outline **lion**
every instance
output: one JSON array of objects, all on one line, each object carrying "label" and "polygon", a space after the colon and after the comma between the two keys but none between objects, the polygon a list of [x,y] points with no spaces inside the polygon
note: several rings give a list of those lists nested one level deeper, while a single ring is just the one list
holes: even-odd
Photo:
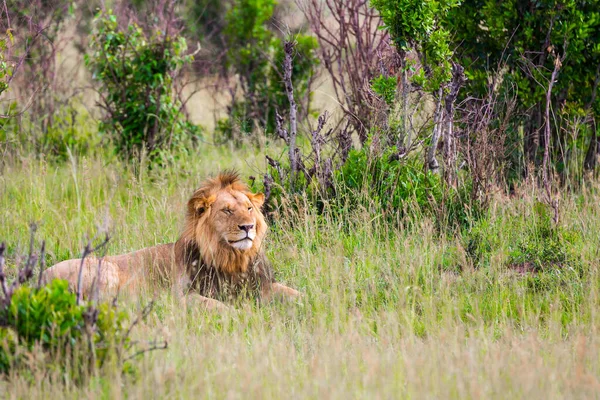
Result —
[{"label": "lion", "polygon": [[[92,257],[85,258],[81,272],[81,290],[86,298],[96,291],[103,295],[139,289],[144,283],[169,281],[176,295],[184,300],[193,299],[208,308],[227,308],[226,301],[245,295],[254,296],[261,300],[267,300],[274,297],[297,298],[301,293],[274,281],[272,268],[264,254],[262,245],[267,231],[267,225],[261,209],[265,199],[263,193],[252,193],[240,179],[238,173],[229,171],[207,180],[193,194],[187,203],[187,209],[183,231],[179,239],[174,243],[158,245],[126,254],[105,257],[100,260]],[[77,288],[82,259],[71,259],[55,264],[44,273],[45,280],[66,279],[73,290]]]}]

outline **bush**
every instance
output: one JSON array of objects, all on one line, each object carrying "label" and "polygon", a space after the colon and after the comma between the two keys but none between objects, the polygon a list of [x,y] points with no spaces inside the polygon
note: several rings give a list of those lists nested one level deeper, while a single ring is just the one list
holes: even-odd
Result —
[{"label": "bush", "polygon": [[392,107],[395,101],[398,82],[396,76],[388,77],[381,75],[371,80],[371,87],[374,92],[389,106],[387,107]]},{"label": "bush", "polygon": [[41,140],[41,153],[61,161],[66,161],[69,157],[69,153],[84,156],[101,144],[101,140],[96,123],[87,112],[81,112],[74,106],[70,104],[58,109],[55,114],[53,123]]},{"label": "bush", "polygon": [[[65,366],[65,357],[71,357],[67,364],[71,365],[76,373],[83,373],[90,368],[101,367],[110,356],[115,354],[116,346],[129,347],[129,339],[126,335],[128,315],[108,304],[102,304],[97,307],[77,304],[75,294],[69,291],[67,281],[56,280],[47,285],[36,289],[30,286],[21,286],[13,293],[10,303],[0,311],[0,372],[6,373],[13,369],[18,369],[26,365],[27,355],[31,353],[39,346],[47,356],[47,362],[56,361],[56,365],[47,365],[51,367]],[[91,317],[96,317],[93,330]]]},{"label": "bush", "polygon": [[535,203],[533,217],[528,223],[522,236],[516,239],[510,249],[508,265],[512,268],[525,272],[534,272],[571,267],[578,271],[580,266],[575,249],[581,238],[577,233],[560,226],[553,226],[548,206],[542,203]]},{"label": "bush", "polygon": [[463,243],[467,256],[472,260],[474,267],[485,267],[490,265],[491,255],[494,250],[498,249],[500,245],[496,227],[492,226],[489,220],[484,218],[479,220],[463,233]]},{"label": "bush", "polygon": [[[154,303],[149,304],[132,324],[128,324],[129,316],[126,312],[118,309],[116,301],[109,303],[92,302],[82,303],[76,294],[70,291],[68,281],[58,279],[45,284],[39,276],[35,281],[33,272],[39,258],[39,270],[43,271],[45,260],[44,243],[39,254],[33,254],[33,233],[36,227],[32,225],[30,253],[24,266],[18,269],[16,278],[9,284],[4,268],[5,264],[4,254],[6,249],[5,243],[0,244],[0,348],[0,374],[6,374],[12,371],[24,371],[33,367],[40,367],[47,370],[59,370],[62,376],[69,376],[76,381],[80,381],[109,361],[116,361],[123,371],[129,370],[128,358],[124,357],[134,344],[129,337],[133,327],[140,320],[147,316]],[[167,348],[165,343],[161,346],[154,345],[150,349]],[[99,248],[92,249],[88,246],[84,255]],[[144,349],[134,355],[143,353]],[[108,239],[101,246],[107,243]]]},{"label": "bush", "polygon": [[398,159],[396,149],[390,145],[384,150],[378,150],[371,139],[361,150],[351,150],[345,163],[336,174],[336,181],[340,184],[343,196],[352,203],[364,203],[365,199],[376,204],[387,217],[402,217],[413,214],[421,214],[433,217],[439,229],[447,226],[454,227],[468,226],[472,220],[479,218],[484,213],[478,203],[471,201],[468,184],[458,189],[450,188],[445,185],[439,175],[424,169],[416,158]]},{"label": "bush", "polygon": [[[276,125],[275,110],[284,115],[289,111],[289,104],[284,87],[282,69],[284,57],[284,41],[273,33],[268,26],[276,5],[275,0],[236,0],[227,13],[224,33],[228,48],[227,65],[239,76],[243,100],[234,99],[229,110],[229,118],[219,121],[216,132],[224,139],[237,139],[241,136],[251,135],[256,128],[264,129],[267,133],[274,134]],[[318,62],[315,52],[318,43],[314,37],[297,33],[293,37],[296,52],[292,72],[292,79],[296,101],[299,105],[299,113],[306,115],[309,111],[309,85]]]},{"label": "bush", "polygon": [[176,73],[182,66],[191,62],[193,56],[185,55],[187,46],[184,38],[156,30],[151,37],[147,37],[143,30],[135,24],[129,25],[126,30],[120,29],[115,16],[110,11],[95,18],[95,32],[91,40],[92,54],[86,57],[86,63],[93,72],[94,78],[100,82],[101,104],[106,116],[100,125],[100,131],[111,136],[120,155],[128,159],[139,157],[145,150],[151,162],[165,159],[164,151],[169,149],[180,143],[186,135],[199,135],[200,129],[185,121],[180,102],[173,96],[173,81]]}]

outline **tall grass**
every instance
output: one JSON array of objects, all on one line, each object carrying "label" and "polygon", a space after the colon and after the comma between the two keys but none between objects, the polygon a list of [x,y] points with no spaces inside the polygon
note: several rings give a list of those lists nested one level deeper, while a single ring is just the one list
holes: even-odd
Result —
[{"label": "tall grass", "polygon": [[[581,235],[574,250],[580,258],[577,269],[570,265],[536,274],[522,274],[507,265],[513,242],[531,223],[535,198],[524,189],[523,194],[510,199],[499,195],[493,202],[484,227],[495,242],[486,265],[475,264],[466,250],[465,237],[438,232],[433,221],[422,217],[401,226],[378,216],[377,209],[346,208],[343,219],[317,214],[308,208],[296,208],[277,214],[265,247],[279,279],[307,294],[301,303],[274,303],[261,306],[248,302],[223,315],[195,309],[184,311],[166,290],[158,292],[156,311],[134,333],[141,339],[165,336],[170,342],[169,350],[142,355],[138,373],[130,377],[109,368],[81,387],[62,377],[43,375],[32,378],[16,375],[0,381],[0,395],[9,398],[248,398],[592,398],[600,396],[599,289],[598,256],[600,203],[593,192],[567,196],[562,203],[561,225]],[[78,255],[86,234],[93,235],[99,226],[108,226],[113,236],[108,252],[114,254],[176,240],[182,225],[185,200],[204,177],[225,168],[238,168],[246,175],[254,175],[263,162],[260,152],[206,147],[175,166],[145,174],[105,158],[72,158],[70,163],[58,165],[30,158],[6,165],[0,178],[0,239],[8,242],[11,261],[26,247],[28,221],[39,221],[39,236],[47,240],[48,264]],[[151,296],[146,292],[138,298],[122,299],[127,307],[137,308]]]}]

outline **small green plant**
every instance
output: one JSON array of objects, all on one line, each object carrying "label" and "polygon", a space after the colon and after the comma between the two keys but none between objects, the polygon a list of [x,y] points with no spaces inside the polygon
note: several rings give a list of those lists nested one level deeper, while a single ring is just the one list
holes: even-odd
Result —
[{"label": "small green plant", "polygon": [[386,77],[382,75],[375,78],[371,81],[371,87],[376,94],[390,107],[393,105],[396,97],[397,83],[397,78],[393,76],[391,77]]},{"label": "small green plant", "polygon": [[[40,346],[47,354],[50,360],[60,360],[78,354],[80,359],[70,359],[70,365],[82,367],[80,373],[91,367],[101,367],[116,349],[114,344],[128,348],[131,340],[126,336],[128,316],[124,311],[120,311],[108,304],[101,304],[97,307],[77,304],[75,294],[69,291],[68,281],[54,280],[50,284],[37,288],[29,286],[22,286],[15,290],[7,307],[0,311],[0,338],[3,342],[0,346],[0,372],[6,373],[13,368],[20,368],[24,362],[23,357],[32,352],[36,346]],[[95,366],[88,363],[93,355]],[[88,352],[88,344],[92,348],[92,352]]]},{"label": "small green plant", "polygon": [[439,228],[468,226],[471,221],[480,217],[481,211],[476,203],[470,200],[468,186],[456,189],[446,187],[439,175],[425,170],[416,158],[397,159],[397,149],[389,145],[383,150],[370,139],[362,149],[351,150],[345,163],[336,174],[336,181],[340,184],[343,197],[355,203],[364,202],[365,199],[378,205],[382,211],[389,216],[426,215],[434,219]]},{"label": "small green plant", "polygon": [[101,137],[98,131],[98,127],[96,123],[86,111],[81,110],[70,102],[68,104],[59,108],[55,113],[52,124],[40,141],[41,150],[47,157],[55,159],[59,161],[64,161],[69,159],[69,154],[84,156],[101,144]]},{"label": "small green plant", "polygon": [[[134,325],[138,322],[139,318],[129,325],[129,314],[118,309],[116,301],[109,303],[92,302],[82,303],[70,289],[67,281],[58,279],[45,283],[42,277],[45,261],[45,244],[42,244],[40,254],[34,254],[33,245],[35,225],[32,226],[30,253],[24,266],[18,269],[17,275],[12,283],[7,280],[4,255],[6,248],[4,243],[0,244],[0,373],[5,374],[13,370],[20,371],[31,367],[30,362],[33,358],[39,360],[42,368],[59,370],[77,381],[103,366],[106,362],[114,360],[126,371],[131,369],[125,354],[134,345],[129,336]],[[34,280],[34,270],[38,261],[40,270],[38,279]],[[141,317],[145,318],[154,303],[150,303],[144,310]],[[163,347],[155,346],[151,349],[166,348],[166,342]]]},{"label": "small green plant", "polygon": [[490,265],[491,257],[493,251],[499,248],[498,235],[488,219],[482,218],[468,228],[463,233],[463,244],[467,255],[473,263],[474,267],[485,267]]},{"label": "small green plant", "polygon": [[559,226],[554,226],[547,205],[537,202],[534,207],[533,218],[527,226],[523,236],[516,240],[510,251],[508,263],[510,267],[525,271],[534,272],[571,267],[578,269],[579,263],[575,251],[577,244],[582,240],[577,233]]},{"label": "small green plant", "polygon": [[185,121],[180,102],[174,97],[173,88],[174,77],[179,69],[192,61],[193,57],[186,54],[187,46],[184,38],[156,30],[149,38],[140,27],[133,23],[125,29],[119,28],[115,15],[108,11],[97,16],[95,20],[95,31],[91,41],[92,54],[86,56],[86,64],[93,72],[94,79],[100,82],[101,104],[106,116],[100,125],[100,131],[111,136],[119,153],[127,159],[138,157],[145,151],[151,161],[164,160],[165,156],[164,152],[179,144],[186,135],[200,135],[200,129]]},{"label": "small green plant", "polygon": [[388,210],[393,213],[401,212],[410,204],[416,205],[421,209],[429,209],[430,202],[441,195],[441,184],[437,176],[423,171],[413,160],[399,161],[392,158],[392,147],[379,154],[371,150],[373,142],[368,142],[361,150],[351,150],[345,163],[341,170],[337,175],[338,181],[342,182],[350,195],[360,193],[367,187],[368,197],[376,203],[380,204],[383,210]]}]

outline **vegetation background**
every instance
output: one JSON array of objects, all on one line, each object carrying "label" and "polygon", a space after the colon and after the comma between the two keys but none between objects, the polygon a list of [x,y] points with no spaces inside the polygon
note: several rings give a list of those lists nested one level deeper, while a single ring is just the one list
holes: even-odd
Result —
[{"label": "vegetation background", "polygon": [[[130,1],[105,2],[4,0],[0,9],[0,236],[7,246],[0,253],[0,281],[9,281],[31,264],[29,222],[37,223],[35,249],[46,240],[37,256],[47,265],[80,255],[91,236],[110,234],[105,252],[117,254],[178,239],[186,200],[202,179],[223,169],[238,168],[254,190],[265,191],[270,228],[265,249],[279,279],[307,295],[297,303],[243,303],[223,314],[183,308],[164,290],[121,299],[114,310],[102,301],[88,308],[54,287],[37,289],[34,284],[15,285],[16,295],[0,292],[0,393],[6,398],[196,398],[595,398],[600,396],[599,279],[598,111],[597,87],[600,82],[600,5],[584,0],[504,2],[480,1],[344,0],[277,2],[272,0]],[[147,342],[150,350],[163,339],[169,346],[161,351],[141,351],[128,361],[121,355],[123,346]],[[39,314],[52,306],[54,315]]]}]

